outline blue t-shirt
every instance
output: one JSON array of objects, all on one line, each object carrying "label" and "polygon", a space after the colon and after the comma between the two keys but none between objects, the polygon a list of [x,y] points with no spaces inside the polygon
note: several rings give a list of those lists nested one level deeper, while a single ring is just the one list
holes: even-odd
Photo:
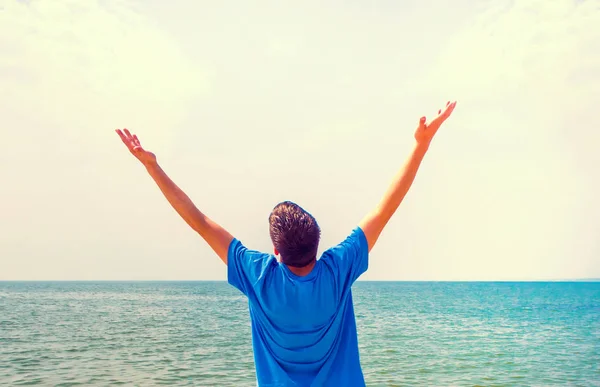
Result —
[{"label": "blue t-shirt", "polygon": [[361,228],[356,228],[342,243],[324,252],[310,273],[303,277],[293,274],[286,265],[278,262],[275,256],[247,249],[239,240],[233,239],[228,252],[228,282],[248,297],[257,380],[260,387],[316,386],[342,386],[347,387],[366,386],[360,364],[356,326],[351,289],[353,282],[368,269],[368,243]]}]

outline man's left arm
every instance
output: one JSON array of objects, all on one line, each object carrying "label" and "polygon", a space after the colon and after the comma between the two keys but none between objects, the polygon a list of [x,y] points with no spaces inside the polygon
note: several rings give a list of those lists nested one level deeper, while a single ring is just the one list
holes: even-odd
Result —
[{"label": "man's left arm", "polygon": [[136,135],[132,135],[127,129],[122,130],[116,130],[120,137],[129,150],[144,166],[170,204],[187,224],[203,238],[221,259],[226,265],[228,262],[228,250],[230,245],[234,238],[228,231],[202,213],[191,200],[170,178],[159,165],[154,154],[142,148],[139,140]]},{"label": "man's left arm", "polygon": [[191,200],[170,178],[157,163],[149,165],[146,165],[146,169],[157,185],[167,200],[184,221],[204,239],[225,264],[227,264],[228,250],[233,238],[230,233],[217,223],[212,220],[200,211]]}]

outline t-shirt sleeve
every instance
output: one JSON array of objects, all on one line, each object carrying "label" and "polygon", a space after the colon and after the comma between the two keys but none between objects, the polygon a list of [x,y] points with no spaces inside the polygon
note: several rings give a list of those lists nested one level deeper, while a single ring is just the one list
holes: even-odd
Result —
[{"label": "t-shirt sleeve", "polygon": [[247,296],[251,292],[255,285],[264,275],[270,262],[275,258],[267,254],[247,249],[239,240],[235,239],[231,243],[228,250],[227,273],[228,271],[228,283],[235,287]]},{"label": "t-shirt sleeve", "polygon": [[366,237],[362,229],[357,226],[344,241],[328,250],[323,254],[323,258],[335,271],[341,282],[350,286],[358,279],[360,275],[367,271],[368,267],[368,258],[369,252]]}]

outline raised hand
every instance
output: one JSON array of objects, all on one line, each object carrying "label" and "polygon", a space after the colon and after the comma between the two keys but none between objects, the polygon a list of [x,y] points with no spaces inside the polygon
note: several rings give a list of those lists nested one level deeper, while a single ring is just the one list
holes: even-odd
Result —
[{"label": "raised hand", "polygon": [[415,132],[415,138],[418,143],[429,143],[433,138],[439,128],[444,121],[450,116],[454,109],[456,105],[456,101],[452,102],[448,101],[445,108],[438,111],[438,115],[431,121],[428,124],[426,121],[426,117],[421,117],[419,124]]},{"label": "raised hand", "polygon": [[144,165],[148,165],[156,163],[156,156],[151,152],[147,151],[143,149],[140,142],[138,138],[135,134],[131,134],[128,129],[117,129],[116,132],[120,137],[123,142],[127,147],[130,152]]}]

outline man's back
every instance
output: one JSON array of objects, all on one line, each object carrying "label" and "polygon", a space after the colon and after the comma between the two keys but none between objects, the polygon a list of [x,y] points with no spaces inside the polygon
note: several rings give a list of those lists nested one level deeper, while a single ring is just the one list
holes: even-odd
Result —
[{"label": "man's back", "polygon": [[355,319],[352,300],[351,285],[368,267],[368,245],[363,231],[357,227],[345,241],[325,252],[307,276],[297,276],[284,264],[278,262],[273,255],[247,250],[237,239],[231,243],[228,255],[228,279],[230,283],[248,296],[251,321],[254,353],[258,383],[262,386],[365,386],[360,364]]}]

